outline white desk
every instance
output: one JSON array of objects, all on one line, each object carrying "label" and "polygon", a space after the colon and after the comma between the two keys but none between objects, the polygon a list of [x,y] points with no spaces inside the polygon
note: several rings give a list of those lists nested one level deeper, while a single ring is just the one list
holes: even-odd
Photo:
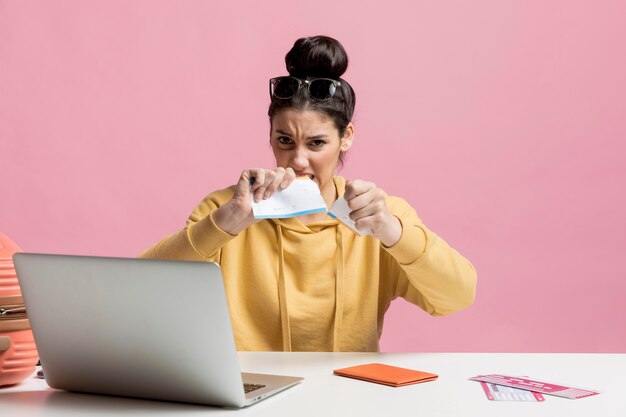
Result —
[{"label": "white desk", "polygon": [[[543,354],[379,353],[240,353],[242,371],[284,374],[302,376],[306,379],[297,386],[245,409],[233,410],[202,406],[63,392],[49,389],[44,381],[33,377],[18,386],[0,389],[0,416],[134,416],[191,416],[208,414],[235,416],[365,416],[449,416],[453,417],[474,416],[568,416],[602,417],[626,416],[626,354]],[[601,395],[575,400],[546,396],[546,402],[499,402],[487,400],[478,382],[466,380],[472,376],[489,373],[530,376],[535,379],[567,384],[601,391]],[[437,373],[441,376],[437,381],[398,388],[389,387],[331,375],[333,369],[369,362],[378,362]]]}]

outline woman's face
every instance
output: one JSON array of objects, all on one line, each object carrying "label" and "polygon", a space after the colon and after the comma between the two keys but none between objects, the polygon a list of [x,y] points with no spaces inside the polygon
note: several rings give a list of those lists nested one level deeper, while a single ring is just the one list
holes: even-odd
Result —
[{"label": "woman's face", "polygon": [[339,160],[340,153],[348,150],[352,144],[353,132],[352,124],[348,124],[343,137],[339,137],[339,132],[332,119],[321,113],[313,110],[306,110],[300,111],[288,108],[278,112],[273,116],[270,140],[277,166],[285,168],[290,167],[295,171],[296,175],[308,176],[317,183],[324,197],[331,198],[330,193],[334,191],[334,184],[332,180]]}]

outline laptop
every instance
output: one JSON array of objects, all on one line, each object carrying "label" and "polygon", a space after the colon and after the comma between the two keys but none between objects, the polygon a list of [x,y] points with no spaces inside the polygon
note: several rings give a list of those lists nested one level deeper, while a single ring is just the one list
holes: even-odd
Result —
[{"label": "laptop", "polygon": [[246,407],[298,383],[303,378],[260,374],[241,373],[220,269],[217,264],[206,262],[175,261],[21,253],[16,253],[13,258],[46,380],[51,387],[63,390],[232,407]]}]

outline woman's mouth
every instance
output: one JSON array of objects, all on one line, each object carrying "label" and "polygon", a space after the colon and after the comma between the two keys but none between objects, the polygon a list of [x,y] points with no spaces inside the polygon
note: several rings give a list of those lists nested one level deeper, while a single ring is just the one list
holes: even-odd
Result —
[{"label": "woman's mouth", "polygon": [[312,180],[315,181],[315,175],[304,173],[297,173],[296,171],[296,177],[307,177]]}]

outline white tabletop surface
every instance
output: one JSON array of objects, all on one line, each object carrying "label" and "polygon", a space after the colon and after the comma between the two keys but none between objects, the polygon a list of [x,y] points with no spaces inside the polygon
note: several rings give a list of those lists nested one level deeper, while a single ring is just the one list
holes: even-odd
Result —
[{"label": "white tabletop surface", "polygon": [[[43,380],[31,377],[19,385],[0,389],[0,416],[154,416],[165,415],[184,416],[201,414],[255,416],[455,416],[568,416],[626,416],[626,354],[514,354],[468,353],[252,353],[239,353],[242,370],[247,372],[270,373],[301,376],[306,379],[295,387],[245,409],[233,410],[213,407],[64,392],[50,389]],[[473,376],[493,373],[524,376],[539,380],[601,391],[600,395],[574,400],[545,395],[545,402],[522,402],[488,401],[478,382],[467,380]],[[372,362],[377,362],[435,373],[440,377],[436,381],[396,388],[331,375],[334,369]]]}]

